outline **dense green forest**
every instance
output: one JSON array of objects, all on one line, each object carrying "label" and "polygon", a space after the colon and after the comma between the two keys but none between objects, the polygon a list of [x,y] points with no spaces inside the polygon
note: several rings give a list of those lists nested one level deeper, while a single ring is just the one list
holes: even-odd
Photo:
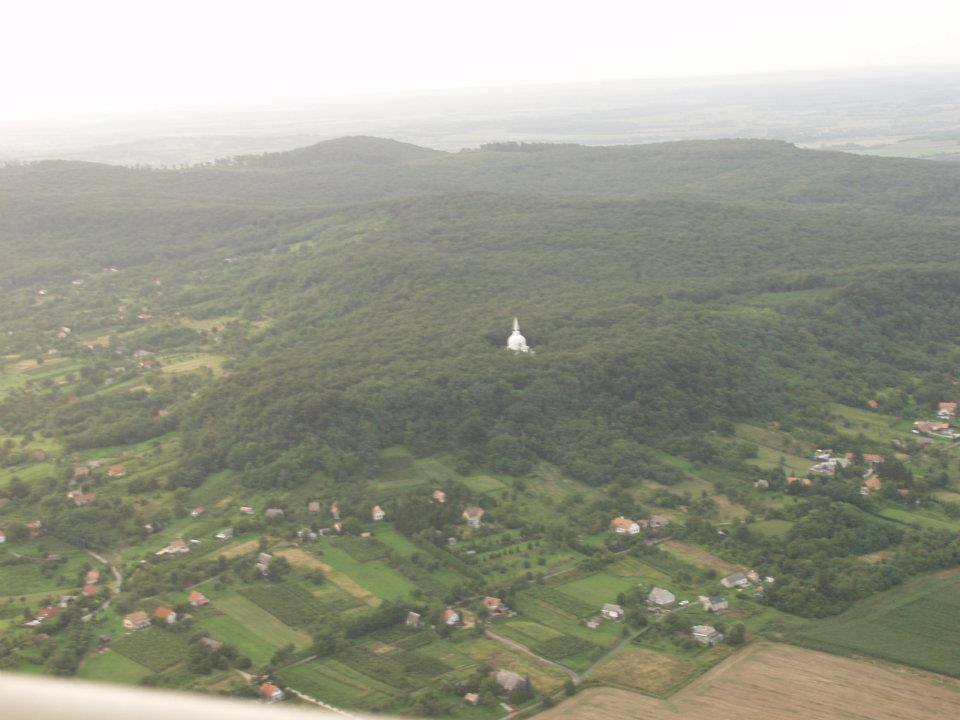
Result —
[{"label": "dense green forest", "polygon": [[[27,539],[26,519],[39,514],[52,535],[79,548],[114,549],[134,545],[187,513],[191,499],[250,494],[289,514],[308,497],[337,498],[359,515],[376,487],[398,531],[430,559],[429,573],[407,558],[383,554],[410,582],[437,588],[436,573],[459,573],[461,583],[433,593],[451,603],[490,587],[489,577],[443,547],[465,504],[481,503],[503,527],[531,542],[544,538],[598,570],[605,550],[570,531],[573,522],[598,535],[613,515],[665,508],[689,514],[674,536],[779,578],[762,601],[789,614],[824,616],[925,570],[954,565],[960,557],[956,532],[880,517],[879,500],[861,494],[862,458],[845,474],[807,490],[788,484],[784,458],[757,466],[758,445],[743,435],[743,425],[789,435],[781,454],[807,458],[812,447],[886,452],[884,502],[898,512],[924,507],[960,516],[960,505],[934,496],[953,481],[952,457],[922,456],[909,439],[899,460],[873,436],[842,432],[830,404],[860,409],[877,397],[892,419],[923,418],[954,393],[960,352],[960,166],[800,150],[784,143],[740,140],[604,148],[502,144],[451,154],[374,138],[346,138],[287,153],[242,157],[176,171],[50,161],[0,168],[0,357],[0,464],[1,519],[16,540]],[[391,485],[400,451],[416,459],[442,457],[462,480],[481,474],[512,478],[512,495],[487,494],[458,481],[445,485],[451,505],[437,510],[422,493]],[[79,459],[128,455],[150,469],[97,487],[108,496],[86,507],[64,505],[61,491]],[[523,492],[548,467],[582,488],[557,501],[557,518],[530,517]],[[120,604],[230,568],[226,561],[179,575],[141,569]],[[31,475],[33,453],[46,442],[55,454],[55,476]],[[514,356],[505,344],[515,315],[534,353]],[[789,499],[780,506],[755,497],[758,480]],[[615,545],[609,549],[664,563],[656,551]],[[734,520],[717,514],[720,496],[744,509]],[[713,492],[688,490],[692,471],[709,478]],[[766,536],[751,527],[760,518],[790,529]],[[240,520],[237,534],[270,531],[261,520]],[[529,572],[505,584],[518,593],[534,576]],[[858,557],[887,552],[879,565]]]}]

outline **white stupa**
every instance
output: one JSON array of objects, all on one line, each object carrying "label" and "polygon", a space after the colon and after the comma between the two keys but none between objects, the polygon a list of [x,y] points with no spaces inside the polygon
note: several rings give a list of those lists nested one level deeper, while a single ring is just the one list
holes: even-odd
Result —
[{"label": "white stupa", "polygon": [[513,329],[512,333],[508,339],[507,347],[516,354],[526,353],[531,352],[524,337],[520,332],[518,319],[514,317],[513,325]]}]

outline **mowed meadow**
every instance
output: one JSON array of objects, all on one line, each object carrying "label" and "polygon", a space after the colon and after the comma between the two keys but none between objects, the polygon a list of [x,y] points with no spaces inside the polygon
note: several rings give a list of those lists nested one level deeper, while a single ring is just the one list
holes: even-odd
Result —
[{"label": "mowed meadow", "polygon": [[538,716],[546,720],[588,720],[616,717],[650,720],[765,720],[789,718],[808,720],[924,720],[960,716],[960,683],[926,673],[881,663],[858,661],[782,644],[761,643],[742,650],[665,701],[622,689],[608,688],[590,688]]}]

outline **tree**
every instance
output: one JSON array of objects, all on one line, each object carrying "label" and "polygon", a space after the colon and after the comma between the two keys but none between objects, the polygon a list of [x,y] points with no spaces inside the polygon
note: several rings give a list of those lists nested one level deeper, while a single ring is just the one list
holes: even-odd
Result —
[{"label": "tree", "polygon": [[737,623],[730,628],[726,635],[727,642],[731,645],[740,645],[744,643],[746,638],[746,627],[741,623]]}]

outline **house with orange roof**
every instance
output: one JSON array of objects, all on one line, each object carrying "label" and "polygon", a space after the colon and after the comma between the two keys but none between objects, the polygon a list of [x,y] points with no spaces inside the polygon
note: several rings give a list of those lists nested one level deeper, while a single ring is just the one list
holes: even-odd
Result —
[{"label": "house with orange roof", "polygon": [[209,605],[210,601],[203,593],[194,590],[189,593],[188,600],[191,606],[198,607]]},{"label": "house with orange roof", "polygon": [[284,696],[283,691],[273,683],[265,682],[259,686],[259,694],[266,702],[276,702],[282,700]]},{"label": "house with orange roof", "polygon": [[107,472],[107,476],[112,478],[115,477],[123,477],[126,473],[126,467],[122,464],[116,464],[108,467]]},{"label": "house with orange roof", "polygon": [[177,619],[177,613],[172,609],[166,606],[161,606],[156,608],[153,614],[155,618],[168,624],[174,624]]},{"label": "house with orange roof", "polygon": [[866,480],[861,487],[861,495],[867,495],[881,489],[882,485],[881,479],[875,475]]}]

